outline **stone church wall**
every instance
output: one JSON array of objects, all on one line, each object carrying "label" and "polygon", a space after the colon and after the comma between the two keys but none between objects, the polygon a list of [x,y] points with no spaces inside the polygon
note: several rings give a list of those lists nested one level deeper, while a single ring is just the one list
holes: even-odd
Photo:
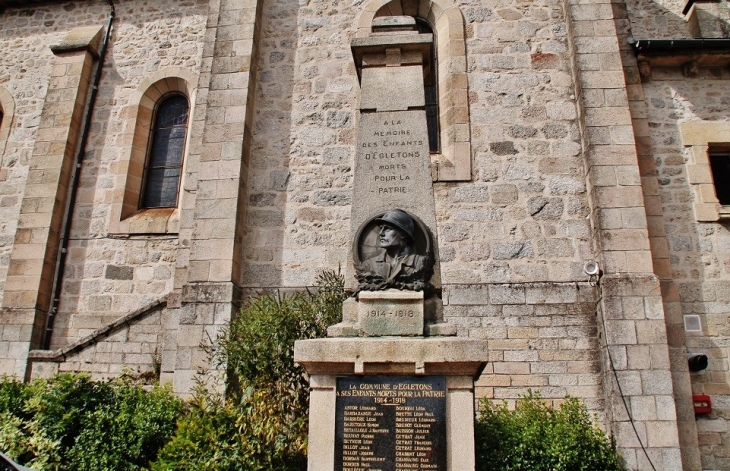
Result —
[{"label": "stone church wall", "polygon": [[[480,395],[513,399],[530,387],[548,398],[561,399],[568,393],[586,398],[594,409],[602,408],[595,317],[595,293],[582,269],[584,261],[592,258],[589,214],[564,9],[560,3],[548,1],[533,3],[507,2],[499,7],[475,2],[459,3],[465,19],[473,168],[472,182],[434,184],[445,317],[459,326],[459,335],[491,340],[488,372],[480,381]],[[349,47],[360,8],[346,3],[311,3],[302,7],[273,0],[264,0],[255,111],[244,251],[243,279],[247,288],[303,287],[312,284],[319,269],[345,267],[350,244],[348,228],[352,196],[351,170],[355,149],[359,85]]]},{"label": "stone church wall", "polygon": [[[697,416],[697,426],[699,443],[703,458],[703,466],[708,469],[724,469],[730,466],[729,452],[730,434],[728,427],[730,418],[730,319],[727,312],[730,299],[730,232],[726,223],[697,221],[693,206],[698,201],[688,171],[692,161],[691,148],[683,145],[679,122],[727,122],[727,112],[729,88],[727,71],[703,69],[695,78],[682,77],[679,70],[653,68],[652,80],[644,85],[652,142],[657,169],[657,182],[662,201],[672,275],[677,287],[680,308],[674,314],[682,322],[681,315],[699,315],[702,329],[698,332],[677,332],[671,342],[686,344],[686,351],[708,355],[709,365],[705,371],[691,374],[692,390],[694,394],[708,394],[712,398],[714,412],[708,416]],[[719,142],[728,142],[721,136],[717,136]]]},{"label": "stone church wall", "polygon": [[[492,283],[584,280],[582,264],[590,252],[586,194],[570,72],[564,13],[558,4],[524,5],[516,3],[497,10],[471,3],[461,5],[467,20],[467,42],[472,140],[475,156],[474,182],[461,184],[437,184],[436,190],[443,283]],[[317,5],[297,9],[274,2],[265,2],[262,48],[260,55],[256,112],[254,116],[254,146],[245,249],[247,264],[243,271],[247,286],[310,285],[317,268],[344,265],[349,242],[341,229],[352,201],[349,171],[354,153],[357,96],[360,92],[349,47],[358,10],[348,5]]]},{"label": "stone church wall", "polygon": [[668,39],[687,38],[691,37],[689,26],[682,12],[686,2],[675,0],[629,0],[625,2],[632,36],[637,39]]},{"label": "stone church wall", "polygon": [[[455,2],[463,18],[464,38],[448,45],[455,55],[441,73],[465,70],[469,94],[449,112],[454,120],[468,108],[471,179],[434,181],[436,231],[444,319],[457,326],[459,336],[488,340],[487,368],[476,384],[477,396],[512,402],[530,388],[557,404],[567,393],[583,398],[615,436],[632,469],[648,469],[643,446],[659,469],[681,469],[679,447],[689,470],[699,444],[706,467],[726,469],[730,410],[728,322],[730,239],[726,224],[696,221],[697,190],[686,167],[694,152],[682,144],[681,121],[727,122],[727,71],[702,71],[694,78],[681,77],[678,70],[654,70],[651,82],[642,83],[626,37],[688,37],[680,3],[631,0],[624,4],[463,0]],[[349,278],[350,216],[360,197],[352,194],[361,91],[350,46],[373,2],[262,0],[131,0],[119,2],[80,182],[60,306],[49,352],[31,352],[34,376],[81,370],[105,378],[127,369],[173,382],[177,393],[189,393],[196,370],[206,362],[199,342],[218,333],[238,308],[241,295],[263,290],[297,291],[313,284],[319,271],[340,268]],[[50,48],[77,26],[106,24],[109,6],[102,2],[47,2],[0,12],[0,97],[14,97],[13,124],[5,148],[0,134],[0,304],[3,300],[32,157],[50,80],[59,80]],[[138,106],[150,89],[169,86],[188,87],[192,105],[187,159],[178,208],[163,215],[120,215],[131,161],[140,144],[137,118],[147,112]],[[695,424],[688,398],[684,353],[685,347],[710,356],[708,371],[690,376],[693,392],[712,394],[716,412]],[[16,325],[0,310],[0,373],[18,371],[12,342],[26,341],[31,324]],[[686,334],[681,327],[684,314],[699,314],[704,331]],[[582,264],[598,259],[606,276],[589,281]]]},{"label": "stone church wall", "polygon": [[[158,71],[176,67],[196,73],[200,66],[208,5],[207,1],[133,2],[121,2],[116,7],[116,19],[103,74],[81,178],[69,248],[62,299],[50,347],[59,348],[71,343],[139,307],[161,298],[172,290],[178,244],[177,234],[149,235],[110,234],[118,216],[112,209],[124,191],[126,170],[122,164],[129,159],[133,123],[129,119],[136,91],[144,80]],[[57,43],[73,28],[86,25],[104,26],[110,9],[104,2],[64,2],[34,6],[27,9],[11,8],[3,13],[3,33],[0,37],[0,82],[16,99],[12,131],[2,159],[0,209],[0,288],[6,275],[27,174],[28,158],[33,146],[34,132],[40,118],[53,56],[49,46]]]}]

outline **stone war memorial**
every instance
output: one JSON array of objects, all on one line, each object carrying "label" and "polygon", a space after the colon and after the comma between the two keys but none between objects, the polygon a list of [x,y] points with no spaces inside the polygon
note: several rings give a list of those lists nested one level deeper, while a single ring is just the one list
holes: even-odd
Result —
[{"label": "stone war memorial", "polygon": [[295,346],[295,361],[304,366],[311,378],[308,470],[474,470],[474,382],[486,365],[487,341],[455,337],[456,327],[443,322],[437,241],[435,237],[435,209],[425,103],[424,79],[432,56],[433,39],[431,34],[418,34],[414,18],[401,16],[375,21],[373,34],[353,41],[352,50],[361,84],[360,118],[353,178],[353,200],[361,202],[352,208],[350,232],[352,240],[350,273],[357,281],[354,296],[343,303],[343,321],[328,328],[328,338],[298,341]]},{"label": "stone war memorial", "polygon": [[311,382],[309,470],[428,469],[460,471],[475,468],[474,406],[483,400],[512,406],[530,390],[555,407],[569,395],[579,399],[614,441],[630,470],[701,471],[730,470],[730,23],[727,2],[685,0],[296,0],[0,0],[0,374],[28,381],[79,371],[101,380],[130,375],[189,399],[203,370],[221,379],[224,372],[211,370],[207,347],[239,314],[241,307],[262,292],[285,296],[314,289],[321,273],[341,270],[348,297],[326,337],[298,342],[294,354]]}]

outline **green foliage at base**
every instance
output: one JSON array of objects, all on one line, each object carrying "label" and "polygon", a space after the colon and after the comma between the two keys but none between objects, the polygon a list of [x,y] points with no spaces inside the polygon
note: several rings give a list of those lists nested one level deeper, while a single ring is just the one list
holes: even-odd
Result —
[{"label": "green foliage at base", "polygon": [[515,411],[510,411],[505,403],[495,405],[485,398],[480,404],[480,414],[476,422],[475,434],[477,471],[621,471],[625,470],[614,444],[593,422],[584,404],[574,397],[567,397],[557,409],[550,409],[537,394],[530,393],[517,401]]},{"label": "green foliage at base", "polygon": [[189,414],[181,421],[174,439],[161,451],[158,459],[152,466],[152,471],[180,471],[196,469],[211,471],[265,470],[290,471],[306,469],[307,426],[309,389],[305,371],[293,363],[293,348],[296,340],[326,336],[326,327],[339,321],[344,298],[344,280],[338,273],[326,272],[319,276],[316,291],[285,296],[266,294],[251,300],[241,311],[214,346],[216,363],[227,368],[229,383],[226,397],[222,398],[210,388],[201,384],[191,401]]},{"label": "green foliage at base", "polygon": [[51,380],[38,380],[31,383],[22,383],[10,378],[0,380],[0,448],[17,461],[40,471],[73,470],[125,471],[142,470],[157,456],[157,452],[171,437],[175,429],[177,419],[182,411],[182,402],[174,396],[169,388],[154,388],[150,392],[126,379],[103,382],[92,381],[87,375],[59,375]]}]

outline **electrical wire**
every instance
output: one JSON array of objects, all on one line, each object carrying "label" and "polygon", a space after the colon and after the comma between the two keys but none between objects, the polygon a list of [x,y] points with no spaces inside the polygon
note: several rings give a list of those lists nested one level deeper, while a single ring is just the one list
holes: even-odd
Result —
[{"label": "electrical wire", "polygon": [[[656,471],[654,464],[649,456],[647,451],[640,437],[633,418],[622,389],[609,347],[606,333],[607,331],[605,320],[605,317],[601,311],[601,319],[605,340],[605,345],[611,369],[613,373],[619,393],[628,417],[639,444],[653,470]],[[603,298],[601,295],[596,302],[597,307]],[[600,277],[598,283],[600,285]]]}]

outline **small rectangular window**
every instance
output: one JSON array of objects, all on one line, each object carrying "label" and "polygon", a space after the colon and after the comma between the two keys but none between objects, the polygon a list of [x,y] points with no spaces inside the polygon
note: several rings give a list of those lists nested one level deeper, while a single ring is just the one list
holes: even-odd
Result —
[{"label": "small rectangular window", "polygon": [[711,153],[709,156],[710,164],[716,195],[721,205],[726,206],[730,206],[730,153]]}]

